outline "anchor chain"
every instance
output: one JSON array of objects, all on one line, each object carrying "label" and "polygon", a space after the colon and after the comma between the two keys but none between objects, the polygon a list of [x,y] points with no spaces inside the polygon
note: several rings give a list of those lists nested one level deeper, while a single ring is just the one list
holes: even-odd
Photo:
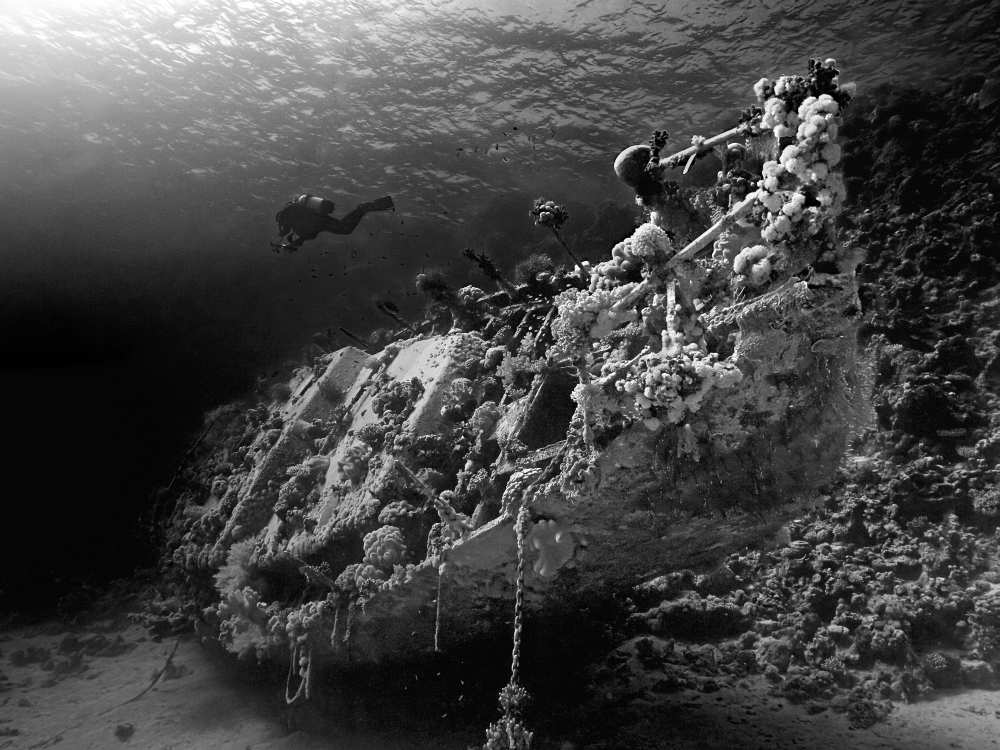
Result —
[{"label": "anchor chain", "polygon": [[533,733],[528,731],[521,720],[521,713],[528,697],[527,691],[520,684],[520,657],[523,627],[524,595],[524,584],[526,561],[525,544],[529,516],[528,489],[524,494],[515,525],[517,549],[517,568],[515,594],[514,622],[510,680],[500,693],[499,702],[502,713],[502,718],[487,729],[487,738],[482,750],[530,750]]}]

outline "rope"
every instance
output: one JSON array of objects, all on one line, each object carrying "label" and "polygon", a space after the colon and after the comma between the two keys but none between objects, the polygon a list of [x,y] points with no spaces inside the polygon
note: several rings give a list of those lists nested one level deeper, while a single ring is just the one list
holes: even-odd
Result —
[{"label": "rope", "polygon": [[347,618],[345,628],[345,634],[342,642],[345,644],[347,652],[348,661],[350,661],[351,655],[351,639],[354,615],[356,607],[356,600],[352,600],[348,605],[347,614]]},{"label": "rope", "polygon": [[286,703],[290,705],[294,704],[298,699],[304,695],[306,700],[309,700],[310,694],[310,687],[312,671],[312,663],[311,652],[302,657],[306,662],[304,675],[301,669],[298,670],[301,678],[298,688],[293,696],[290,696],[290,686],[295,672],[300,662],[300,647],[297,640],[292,643],[291,647],[289,671],[286,679],[285,696]]},{"label": "rope", "polygon": [[437,593],[436,598],[435,626],[434,635],[434,652],[440,652],[440,648],[439,644],[440,638],[441,612],[442,580],[442,573],[443,563],[438,565]]},{"label": "rope", "polygon": [[[583,419],[582,434],[584,442],[588,449],[592,449],[594,445],[594,435],[590,420],[590,411],[587,403],[587,399],[581,399],[580,405]],[[581,354],[580,358],[577,365],[579,381],[584,387],[589,386],[592,380],[590,372],[588,368],[586,354]]]},{"label": "rope", "polygon": [[330,642],[332,649],[336,652],[338,648],[337,635],[339,627],[339,623],[341,606],[341,602],[339,598],[336,601],[336,605],[332,632],[330,638]]}]

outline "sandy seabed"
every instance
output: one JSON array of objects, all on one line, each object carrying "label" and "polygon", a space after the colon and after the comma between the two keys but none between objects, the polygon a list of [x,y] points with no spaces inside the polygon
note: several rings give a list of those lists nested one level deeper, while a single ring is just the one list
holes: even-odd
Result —
[{"label": "sandy seabed", "polygon": [[[126,747],[154,750],[181,750],[185,748],[219,748],[245,750],[313,750],[334,748],[346,750],[412,750],[416,748],[465,748],[467,743],[443,736],[432,743],[425,738],[405,738],[340,730],[332,723],[321,732],[307,733],[290,727],[291,714],[280,695],[281,684],[257,684],[239,674],[233,659],[203,645],[194,634],[175,639],[153,640],[141,626],[97,620],[89,628],[68,630],[56,623],[9,631],[0,636],[0,661],[0,750],[57,747],[68,750]],[[145,694],[160,670],[165,673]]]},{"label": "sandy seabed", "polygon": [[[124,747],[164,750],[211,748],[242,750],[355,750],[437,748],[463,750],[474,740],[466,734],[431,737],[339,729],[334,718],[321,730],[295,730],[280,695],[280,684],[256,684],[234,672],[232,660],[202,645],[195,636],[182,636],[165,670],[176,640],[153,640],[141,626],[98,620],[83,628],[68,629],[57,623],[14,629],[0,635],[0,750],[58,747],[67,750],[83,750]],[[1000,693],[981,690],[937,692],[932,700],[896,705],[890,716],[869,729],[850,729],[846,715],[790,703],[768,694],[768,684],[762,679],[709,694],[685,690],[658,704],[644,719],[646,738],[662,733],[662,748],[846,748],[971,749],[1000,746]],[[568,749],[581,746],[540,737],[539,746]],[[165,673],[147,692],[160,670]]]}]

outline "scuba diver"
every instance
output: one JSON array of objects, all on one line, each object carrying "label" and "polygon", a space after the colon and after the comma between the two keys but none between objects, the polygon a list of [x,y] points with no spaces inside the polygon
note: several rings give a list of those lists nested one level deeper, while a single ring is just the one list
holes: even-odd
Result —
[{"label": "scuba diver", "polygon": [[315,239],[319,233],[324,231],[344,235],[351,233],[366,213],[373,211],[395,210],[392,198],[387,196],[361,204],[342,218],[336,218],[330,215],[336,206],[332,201],[313,195],[303,194],[288,203],[275,216],[279,232],[279,241],[272,241],[271,246],[274,252],[293,252],[299,249],[305,241]]}]

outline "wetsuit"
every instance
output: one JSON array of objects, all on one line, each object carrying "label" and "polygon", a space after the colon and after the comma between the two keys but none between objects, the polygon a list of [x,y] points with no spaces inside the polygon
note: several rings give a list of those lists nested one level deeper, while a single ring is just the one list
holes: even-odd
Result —
[{"label": "wetsuit", "polygon": [[387,196],[371,202],[361,204],[342,218],[338,218],[317,212],[297,202],[289,202],[276,216],[282,242],[275,249],[297,250],[305,241],[315,239],[321,231],[335,234],[348,235],[354,230],[367,212],[395,209],[392,199]]}]

